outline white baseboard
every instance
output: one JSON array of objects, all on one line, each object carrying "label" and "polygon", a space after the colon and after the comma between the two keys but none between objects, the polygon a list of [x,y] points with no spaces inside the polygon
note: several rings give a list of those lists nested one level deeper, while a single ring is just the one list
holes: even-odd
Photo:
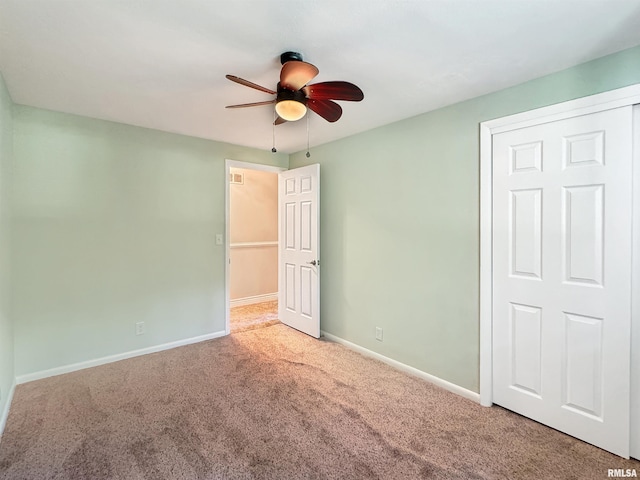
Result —
[{"label": "white baseboard", "polygon": [[8,418],[10,408],[15,390],[16,385],[16,381],[15,379],[8,393],[6,400],[5,406],[0,417],[0,441]]},{"label": "white baseboard", "polygon": [[278,301],[278,293],[276,292],[274,293],[264,294],[246,297],[230,300],[230,306],[231,308],[240,306],[244,306],[259,303],[270,301]]},{"label": "white baseboard", "polygon": [[353,343],[323,331],[320,333],[328,340],[345,346],[355,351],[364,355],[381,361],[397,369],[427,381],[445,389],[480,404],[480,395],[477,393],[412,367],[377,353]]},{"label": "white baseboard", "polygon": [[28,374],[17,376],[16,383],[21,384],[37,380],[80,370],[126,359],[183,346],[221,337],[226,335],[225,331],[219,331],[213,333],[148,347],[141,349],[95,359],[45,370]]}]

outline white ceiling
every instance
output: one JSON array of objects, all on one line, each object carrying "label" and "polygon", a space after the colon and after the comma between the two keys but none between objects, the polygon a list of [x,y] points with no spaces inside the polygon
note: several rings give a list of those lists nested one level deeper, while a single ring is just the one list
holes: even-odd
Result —
[{"label": "white ceiling", "polygon": [[[314,81],[345,80],[359,85],[366,95],[361,103],[340,102],[345,114],[333,125],[311,113],[311,146],[327,142],[542,76],[640,43],[640,0],[629,0],[243,0],[0,0],[0,68],[10,93],[16,103],[270,150],[272,145],[272,106],[228,110],[224,105],[269,100],[270,95],[227,81],[225,74],[233,74],[273,89],[278,81],[280,53],[291,50],[300,52],[321,71]],[[277,150],[289,153],[306,149],[306,120],[276,127]]]}]

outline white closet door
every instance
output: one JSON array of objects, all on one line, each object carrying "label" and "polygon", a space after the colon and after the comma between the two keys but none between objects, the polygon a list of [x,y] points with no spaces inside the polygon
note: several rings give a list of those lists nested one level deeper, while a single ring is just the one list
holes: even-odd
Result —
[{"label": "white closet door", "polygon": [[631,281],[632,110],[630,106],[501,133],[493,136],[493,395],[495,403],[622,456],[629,457]]}]

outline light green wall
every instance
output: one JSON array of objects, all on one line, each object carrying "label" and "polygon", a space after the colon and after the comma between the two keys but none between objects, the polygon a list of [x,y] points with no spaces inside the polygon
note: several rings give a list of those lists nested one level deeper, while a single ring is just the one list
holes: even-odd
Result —
[{"label": "light green wall", "polygon": [[[288,157],[242,147],[21,106],[14,107],[15,151],[13,240],[14,244],[14,294],[16,374],[21,375],[224,330],[224,248],[215,244],[215,234],[225,232],[224,159],[288,166]],[[145,321],[146,335],[134,335],[134,323]]]},{"label": "light green wall", "polygon": [[[312,163],[321,163],[321,328],[325,331],[476,392],[479,388],[479,123],[488,120],[640,82],[640,46],[508,89],[470,100],[312,149],[310,160],[301,151],[289,157],[292,168]],[[373,338],[376,325],[384,329],[384,340],[381,344]]]},{"label": "light green wall", "polygon": [[13,141],[12,102],[6,89],[2,76],[0,74],[0,416],[4,411],[8,395],[14,380],[14,344],[13,321],[11,310],[11,260],[10,237],[10,191],[11,173],[13,158]]}]

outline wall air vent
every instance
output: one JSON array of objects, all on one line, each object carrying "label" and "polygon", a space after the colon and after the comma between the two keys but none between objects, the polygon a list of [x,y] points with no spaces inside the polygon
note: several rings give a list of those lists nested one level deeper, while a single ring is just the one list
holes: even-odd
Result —
[{"label": "wall air vent", "polygon": [[230,173],[230,184],[243,184],[244,182],[244,174],[242,173]]}]

